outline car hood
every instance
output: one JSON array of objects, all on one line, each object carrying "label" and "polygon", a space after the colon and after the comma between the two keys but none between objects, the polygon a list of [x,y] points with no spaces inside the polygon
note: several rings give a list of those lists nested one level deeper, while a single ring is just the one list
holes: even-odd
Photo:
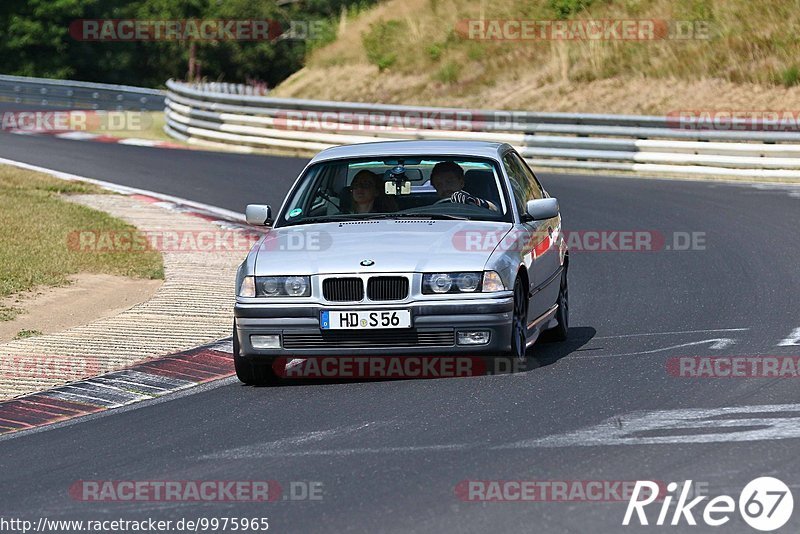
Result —
[{"label": "car hood", "polygon": [[[256,276],[275,275],[307,275],[364,272],[397,272],[482,271],[496,244],[512,227],[511,223],[501,222],[399,219],[395,220],[373,220],[291,226],[271,230],[257,248],[255,270]],[[362,266],[361,262],[365,260],[375,262],[370,266]]]}]

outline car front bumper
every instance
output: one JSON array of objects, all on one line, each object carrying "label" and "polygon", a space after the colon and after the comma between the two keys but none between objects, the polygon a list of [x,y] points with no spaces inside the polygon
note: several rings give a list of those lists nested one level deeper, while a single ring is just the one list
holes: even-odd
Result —
[{"label": "car front bumper", "polygon": [[[235,332],[240,348],[240,356],[249,358],[339,356],[434,355],[498,355],[510,349],[513,297],[506,296],[497,298],[433,302],[419,302],[401,305],[374,305],[328,306],[321,304],[313,304],[286,306],[271,306],[237,303],[234,309],[236,324]],[[320,325],[320,313],[324,310],[395,310],[410,309],[413,328],[362,330],[321,330]],[[457,331],[481,330],[490,332],[489,342],[481,345],[457,345]],[[281,348],[255,349],[250,338],[255,335],[280,335]]]}]

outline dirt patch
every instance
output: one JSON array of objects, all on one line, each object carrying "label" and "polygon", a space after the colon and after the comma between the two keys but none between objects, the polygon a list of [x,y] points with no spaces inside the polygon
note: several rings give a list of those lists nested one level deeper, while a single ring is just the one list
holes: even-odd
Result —
[{"label": "dirt patch", "polygon": [[12,307],[23,311],[11,321],[0,321],[0,342],[11,341],[21,332],[36,335],[62,331],[72,327],[87,324],[97,319],[113,316],[138,304],[148,301],[162,285],[163,280],[137,279],[113,275],[80,273],[69,277],[71,284],[67,286],[50,288],[41,288],[3,299],[0,303],[0,307]]}]

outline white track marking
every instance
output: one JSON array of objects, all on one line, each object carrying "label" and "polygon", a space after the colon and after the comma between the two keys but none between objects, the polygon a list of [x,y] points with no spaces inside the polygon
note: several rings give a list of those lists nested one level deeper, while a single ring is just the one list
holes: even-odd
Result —
[{"label": "white track marking", "polygon": [[99,137],[99,135],[85,132],[76,131],[74,132],[70,132],[57,134],[56,133],[54,137],[65,139],[78,140],[84,140],[93,139]]},{"label": "white track marking", "polygon": [[[444,444],[440,445],[435,445],[371,447],[333,449],[307,450],[306,451],[288,450],[281,451],[279,450],[267,450],[259,451],[255,458],[281,457],[326,456],[347,456],[365,454],[391,454],[421,452],[447,452],[473,449],[479,446],[475,444]],[[207,455],[199,458],[202,459],[241,459],[236,457],[233,458],[220,455]],[[253,456],[248,456],[244,458],[253,458]]]},{"label": "white track marking", "polygon": [[129,138],[125,139],[122,139],[118,141],[119,144],[130,145],[134,146],[155,147],[159,146],[163,142],[152,140],[143,139],[135,138]]},{"label": "white track marking", "polygon": [[708,348],[717,350],[725,348],[735,343],[735,340],[730,338],[715,338],[706,340],[684,343],[650,350],[618,354],[596,355],[571,355],[570,358],[594,359],[597,358],[606,358],[652,354],[669,350],[711,343],[713,344]]},{"label": "white track marking", "polygon": [[713,344],[709,348],[713,350],[721,350],[726,348],[736,343],[736,339],[726,338],[720,338]]},{"label": "white track marking", "polygon": [[202,460],[235,459],[262,458],[262,457],[288,455],[292,453],[303,453],[295,449],[299,446],[318,443],[335,438],[351,435],[378,426],[385,426],[389,423],[368,422],[362,424],[339,428],[305,432],[298,435],[236,448],[228,449],[198,457]]},{"label": "white track marking", "polygon": [[95,397],[79,393],[69,392],[75,390],[67,390],[67,388],[62,388],[58,390],[48,391],[41,393],[44,396],[58,399],[87,404],[98,407],[109,408],[119,406],[119,404]]},{"label": "white track marking", "polygon": [[540,448],[572,446],[633,445],[738,442],[800,438],[800,404],[777,404],[710,408],[640,411],[608,419],[598,424],[571,432],[510,443],[495,448]]},{"label": "white track marking", "polygon": [[796,328],[791,332],[789,336],[778,343],[778,346],[800,346],[800,328]]},{"label": "white track marking", "polygon": [[170,390],[158,387],[116,378],[110,379],[103,376],[92,378],[93,383],[107,384],[127,391],[140,392],[149,395],[150,397],[162,394],[170,391]]},{"label": "white track marking", "polygon": [[788,196],[795,198],[800,198],[800,189],[797,185],[787,184],[783,184],[755,183],[750,186],[757,189],[766,190],[780,190],[788,193]]},{"label": "white track marking", "polygon": [[244,214],[222,208],[152,191],[124,186],[100,180],[80,176],[3,158],[0,158],[0,164],[5,164],[28,170],[44,173],[64,180],[91,183],[108,190],[123,194],[138,194],[148,196],[162,200],[191,207],[228,219],[245,222]]},{"label": "white track marking", "polygon": [[218,342],[211,345],[206,346],[207,349],[228,354],[232,354],[233,350],[233,343],[232,338],[229,338]]},{"label": "white track marking", "polygon": [[591,339],[614,339],[619,338],[642,337],[650,336],[675,335],[701,333],[731,332],[746,331],[750,330],[748,328],[730,328],[726,329],[715,329],[695,330],[679,331],[663,332],[647,333],[604,336],[594,337]]}]

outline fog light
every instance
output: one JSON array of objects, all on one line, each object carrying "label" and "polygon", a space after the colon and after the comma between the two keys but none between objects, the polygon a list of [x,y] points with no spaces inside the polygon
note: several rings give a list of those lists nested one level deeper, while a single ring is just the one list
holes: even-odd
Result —
[{"label": "fog light", "polygon": [[457,345],[478,345],[487,344],[490,339],[490,332],[481,330],[482,331],[457,331]]},{"label": "fog light", "polygon": [[281,347],[279,335],[251,335],[250,340],[251,344],[254,349],[277,349]]}]

